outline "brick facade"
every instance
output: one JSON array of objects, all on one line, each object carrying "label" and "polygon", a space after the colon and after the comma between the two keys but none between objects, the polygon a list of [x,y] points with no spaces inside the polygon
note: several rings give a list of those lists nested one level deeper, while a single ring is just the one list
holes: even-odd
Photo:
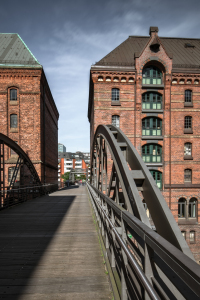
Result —
[{"label": "brick facade", "polygon": [[[140,53],[135,52],[133,58],[134,62],[134,66],[109,64],[109,62],[103,66],[97,64],[91,67],[90,94],[88,116],[90,123],[90,135],[92,144],[95,131],[99,124],[112,124],[112,115],[118,115],[120,118],[120,128],[127,136],[140,154],[142,157],[142,146],[147,145],[158,145],[162,146],[162,161],[159,163],[146,163],[150,170],[160,171],[162,175],[162,193],[182,231],[186,232],[186,240],[197,261],[200,262],[200,228],[199,224],[200,212],[200,174],[199,170],[200,160],[200,136],[199,134],[200,122],[199,114],[200,110],[200,69],[193,67],[177,67],[173,66],[173,54],[166,50],[158,36],[158,30],[152,30],[145,46]],[[142,120],[148,117],[162,119],[162,134],[159,136],[142,136]],[[162,84],[150,85],[143,83],[143,69],[149,66],[156,66],[162,73]],[[149,92],[162,94],[162,109],[142,109],[142,95]],[[186,212],[188,212],[189,202],[192,198],[196,198],[196,217],[189,217],[186,213],[186,217],[178,217],[178,200],[185,197],[186,203]],[[191,132],[184,129],[184,121],[186,116],[192,116],[192,128]],[[187,158],[184,154],[184,147],[185,143],[191,143],[192,147],[192,156]],[[120,101],[111,101],[112,88],[119,88]],[[192,178],[191,182],[185,182],[184,177],[184,169],[192,169]],[[192,95],[192,100],[190,104],[185,103],[185,90],[190,90]],[[159,51],[152,51],[151,45],[156,42],[159,46]],[[195,231],[195,241],[193,242],[190,237],[190,231]]]},{"label": "brick facade", "polygon": [[[19,144],[20,147],[28,154],[34,165],[42,182],[57,182],[58,135],[58,119],[59,115],[51,93],[42,67],[34,68],[27,68],[5,67],[6,66],[0,68],[0,107],[1,115],[0,124],[1,132],[9,137]],[[17,160],[16,155],[11,154],[8,146],[5,151],[6,155],[5,185],[8,186],[8,168],[14,166]],[[17,115],[17,128],[11,128],[10,123],[10,115],[15,114]],[[13,101],[10,100],[10,89],[17,89],[17,100]],[[45,105],[44,102],[44,90],[45,92]]]}]

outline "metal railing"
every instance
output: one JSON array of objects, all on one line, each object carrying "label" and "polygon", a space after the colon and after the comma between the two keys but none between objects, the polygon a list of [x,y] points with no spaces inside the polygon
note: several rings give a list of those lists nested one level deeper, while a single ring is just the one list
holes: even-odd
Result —
[{"label": "metal railing", "polygon": [[165,300],[186,299],[195,300],[200,299],[200,266],[190,258],[126,210],[92,185],[87,184],[88,191],[93,207],[95,213],[104,255],[110,276],[114,279],[111,280],[115,299],[121,299],[125,300],[132,299],[160,299]]},{"label": "metal railing", "polygon": [[46,184],[42,185],[34,185],[26,187],[15,188],[9,189],[9,187],[4,190],[1,191],[1,195],[4,200],[1,204],[0,209],[0,210],[6,208],[10,207],[12,206],[32,199],[38,197],[51,193],[57,190],[58,190],[58,184]]}]

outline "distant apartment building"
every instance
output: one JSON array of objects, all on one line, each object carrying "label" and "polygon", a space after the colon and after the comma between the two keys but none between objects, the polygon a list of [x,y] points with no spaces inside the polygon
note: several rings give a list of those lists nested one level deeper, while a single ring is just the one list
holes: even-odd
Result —
[{"label": "distant apartment building", "polygon": [[59,143],[58,144],[58,152],[66,152],[66,148],[63,144]]},{"label": "distant apartment building", "polygon": [[74,172],[77,172],[77,176],[82,173],[86,175],[88,174],[88,178],[90,175],[90,154],[89,152],[83,153],[79,151],[75,152],[77,153],[65,152],[59,152],[58,155],[58,181],[62,182],[61,175],[62,175],[67,172],[70,172],[72,169],[76,171]]}]

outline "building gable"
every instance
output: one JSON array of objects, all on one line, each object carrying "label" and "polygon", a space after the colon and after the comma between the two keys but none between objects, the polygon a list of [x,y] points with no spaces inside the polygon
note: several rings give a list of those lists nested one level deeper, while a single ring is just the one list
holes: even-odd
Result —
[{"label": "building gable", "polygon": [[1,33],[0,36],[0,66],[10,66],[14,67],[16,66],[37,67],[41,67],[40,63],[37,60],[24,42],[18,34],[9,34]]}]

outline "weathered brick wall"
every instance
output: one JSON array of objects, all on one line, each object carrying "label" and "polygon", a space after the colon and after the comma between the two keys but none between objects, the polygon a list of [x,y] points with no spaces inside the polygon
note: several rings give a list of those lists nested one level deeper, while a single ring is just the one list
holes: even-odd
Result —
[{"label": "weathered brick wall", "polygon": [[[95,131],[99,124],[103,124],[107,125],[112,123],[112,115],[120,115],[120,128],[126,133],[128,137],[132,138],[134,130],[134,120],[133,116],[134,106],[134,86],[132,82],[128,82],[129,77],[133,77],[133,73],[110,73],[111,81],[106,81],[106,73],[100,72],[102,73],[95,72],[92,77],[94,86],[94,120],[95,121],[91,120],[94,125],[91,125],[91,130]],[[112,105],[111,96],[112,88],[120,88],[120,105],[118,106]],[[103,77],[103,81],[98,81],[98,78],[101,74]],[[116,77],[119,77],[119,82],[115,82],[112,80]],[[126,82],[121,82],[121,77],[126,78]]]},{"label": "weathered brick wall", "polygon": [[[41,127],[41,138],[42,142],[41,155],[43,163],[45,163],[45,172],[46,176],[45,180],[48,182],[57,181],[58,175],[57,166],[58,168],[58,119],[59,115],[56,107],[49,87],[44,73],[42,73],[41,84],[41,122],[42,126]],[[45,94],[45,107],[44,104],[44,92]],[[44,129],[44,120],[45,122],[45,132]],[[44,145],[45,147],[45,156],[44,153]],[[43,167],[44,169],[44,164]],[[44,180],[44,175],[43,178]]]},{"label": "weathered brick wall", "polygon": [[[41,86],[42,68],[36,69],[0,68],[0,107],[1,115],[0,124],[1,132],[17,142],[22,149],[26,152],[34,164],[39,176],[43,177],[42,162],[42,149],[43,139],[42,135],[43,129],[43,122],[41,102]],[[55,169],[57,166],[58,155],[57,157],[57,126],[58,114],[53,100],[48,94],[47,101],[47,105],[52,106],[55,112],[53,118],[48,115],[51,108],[49,108],[46,119],[47,145],[46,143],[47,160],[55,167],[51,175],[48,169],[48,176],[57,176]],[[8,185],[8,167],[13,166],[17,159],[11,156],[9,147],[4,147],[6,148],[5,152],[6,154],[5,158],[7,163],[5,172],[6,178],[5,185]],[[17,114],[18,124],[17,128],[10,128],[10,114]],[[10,91],[11,87],[17,89],[17,100],[10,101]]]}]

